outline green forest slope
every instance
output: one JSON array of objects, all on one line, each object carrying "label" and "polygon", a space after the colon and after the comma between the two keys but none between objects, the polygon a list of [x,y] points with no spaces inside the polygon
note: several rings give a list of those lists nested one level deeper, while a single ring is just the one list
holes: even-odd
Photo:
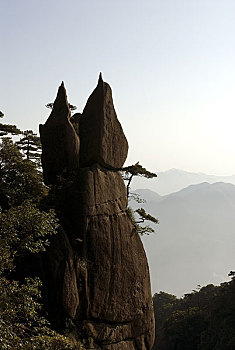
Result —
[{"label": "green forest slope", "polygon": [[172,295],[164,292],[156,293],[153,298],[154,307],[156,322],[156,338],[153,350],[235,350],[235,273],[230,271],[231,281],[223,283],[219,286],[215,286],[211,284],[204,287],[198,286],[198,289],[189,294],[185,294],[183,298],[179,299]]}]

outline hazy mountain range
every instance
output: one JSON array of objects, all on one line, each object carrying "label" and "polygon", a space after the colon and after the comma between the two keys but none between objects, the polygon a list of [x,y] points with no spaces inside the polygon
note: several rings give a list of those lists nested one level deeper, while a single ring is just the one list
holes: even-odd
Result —
[{"label": "hazy mountain range", "polygon": [[172,169],[162,172],[156,172],[158,177],[150,180],[146,180],[145,178],[135,178],[133,182],[133,189],[142,188],[146,188],[146,186],[153,191],[157,192],[158,194],[163,195],[169,194],[180,190],[188,186],[193,184],[197,184],[205,182],[212,183],[220,182],[231,183],[235,185],[235,175],[227,176],[221,176],[209,175],[201,173],[194,173],[181,170],[177,169]]},{"label": "hazy mountain range", "polygon": [[150,267],[153,293],[162,290],[180,296],[196,288],[198,284],[202,285],[206,285],[210,283],[218,284],[228,279],[227,275],[229,271],[235,269],[235,185],[222,182],[211,184],[206,182],[195,185],[191,185],[177,192],[164,196],[162,196],[148,189],[143,189],[135,191],[148,201],[142,204],[138,204],[132,201],[130,205],[134,208],[141,206],[145,208],[150,213],[158,218],[161,223],[156,226],[156,232],[148,236],[143,237],[143,241],[146,249]]}]

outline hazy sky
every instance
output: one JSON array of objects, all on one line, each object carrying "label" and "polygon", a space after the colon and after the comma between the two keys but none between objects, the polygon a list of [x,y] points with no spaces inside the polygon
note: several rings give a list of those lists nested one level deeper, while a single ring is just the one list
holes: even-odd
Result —
[{"label": "hazy sky", "polygon": [[43,106],[54,100],[59,83],[64,80],[70,102],[78,107],[78,111],[82,111],[89,95],[95,87],[100,70],[102,71],[104,80],[111,84],[113,92],[115,107],[129,142],[130,148],[128,163],[139,161],[153,172],[173,168],[224,175],[235,174],[235,0],[108,0],[0,0],[0,45],[0,91],[1,101],[0,108],[6,115],[5,122],[14,123],[24,129],[31,128],[37,131],[39,123],[44,123],[50,111]]}]

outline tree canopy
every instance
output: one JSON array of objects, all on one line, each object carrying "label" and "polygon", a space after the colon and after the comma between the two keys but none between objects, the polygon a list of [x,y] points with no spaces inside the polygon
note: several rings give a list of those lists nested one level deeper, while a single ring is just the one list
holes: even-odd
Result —
[{"label": "tree canopy", "polygon": [[[15,126],[0,124],[0,339],[1,349],[49,350],[78,349],[84,349],[78,342],[75,346],[71,338],[64,334],[59,334],[52,329],[47,319],[41,303],[41,282],[38,277],[32,278],[26,277],[20,280],[16,280],[15,275],[16,262],[27,254],[37,254],[45,250],[49,243],[49,236],[57,234],[58,220],[53,210],[41,211],[40,206],[41,200],[46,196],[48,191],[42,181],[42,177],[30,153],[32,149],[30,143],[39,145],[37,136],[30,131],[23,133]],[[13,140],[12,135],[24,135],[19,144]]]},{"label": "tree canopy", "polygon": [[22,204],[25,200],[30,199],[34,202],[38,202],[48,192],[42,181],[42,176],[38,172],[35,164],[29,160],[24,158],[22,154],[12,140],[8,138],[3,138],[0,144],[0,192],[1,196],[0,199],[0,206],[2,202],[2,205],[5,210],[4,201],[9,203],[6,208],[10,206],[16,206]]},{"label": "tree canopy", "polygon": [[157,293],[153,296],[153,300],[156,322],[156,338],[153,350],[230,350],[235,349],[235,274],[232,270],[229,275],[232,277],[231,281],[223,283],[219,286],[215,286],[211,284],[204,287],[199,286],[198,290],[193,291],[184,295],[184,297],[179,299],[172,295],[163,292]]}]

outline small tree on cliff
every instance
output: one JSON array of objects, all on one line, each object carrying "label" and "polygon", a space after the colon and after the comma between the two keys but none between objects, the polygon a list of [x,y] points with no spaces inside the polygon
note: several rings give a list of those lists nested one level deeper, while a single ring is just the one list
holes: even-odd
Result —
[{"label": "small tree on cliff", "polygon": [[[73,111],[77,109],[77,106],[73,105],[69,103],[69,107],[70,111]],[[52,102],[53,103],[49,103],[44,106],[50,109],[53,109],[54,103]]]},{"label": "small tree on cliff", "polygon": [[144,177],[150,179],[158,176],[157,175],[157,174],[151,172],[146,169],[141,165],[140,165],[138,161],[136,164],[126,167],[122,168],[122,173],[124,181],[127,181],[127,186],[126,184],[127,190],[127,195],[128,199],[134,197],[130,197],[134,195],[135,197],[135,194],[131,193],[130,190],[130,186],[133,179],[136,176]]},{"label": "small tree on cliff", "polygon": [[[136,164],[126,167],[122,168],[121,173],[122,171],[123,180],[126,181],[127,195],[128,200],[132,199],[138,202],[138,203],[145,202],[145,200],[141,198],[138,194],[131,192],[131,182],[135,176],[140,176],[150,179],[158,176],[154,173],[150,172],[137,162]],[[134,211],[129,207],[128,210],[129,214],[132,219],[134,224],[136,227],[137,231],[140,235],[149,234],[155,231],[151,226],[147,225],[144,226],[140,225],[146,221],[149,221],[155,224],[158,224],[158,219],[151,215],[147,213],[144,208],[140,208]],[[134,213],[138,214],[138,218],[136,221]]]}]

